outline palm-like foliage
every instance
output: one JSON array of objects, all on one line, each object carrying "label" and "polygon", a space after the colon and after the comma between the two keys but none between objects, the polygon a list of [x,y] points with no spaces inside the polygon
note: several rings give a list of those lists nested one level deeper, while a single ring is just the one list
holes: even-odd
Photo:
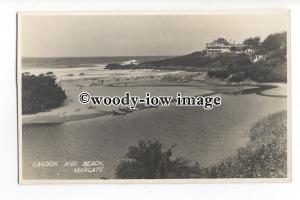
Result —
[{"label": "palm-like foliage", "polygon": [[199,171],[198,165],[191,166],[189,161],[182,158],[178,158],[174,160],[171,159],[172,153],[172,149],[176,146],[174,145],[165,151],[162,150],[162,145],[157,141],[153,142],[149,141],[140,141],[138,146],[131,146],[126,156],[129,160],[123,161],[119,164],[116,170],[116,177],[124,179],[154,179],[177,178],[190,178],[196,175]]}]

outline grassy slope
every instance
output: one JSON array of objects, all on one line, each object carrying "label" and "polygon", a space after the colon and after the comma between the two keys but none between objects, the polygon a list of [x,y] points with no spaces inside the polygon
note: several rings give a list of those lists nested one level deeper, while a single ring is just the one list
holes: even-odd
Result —
[{"label": "grassy slope", "polygon": [[250,137],[249,145],[239,150],[236,156],[228,159],[219,165],[210,169],[206,169],[206,174],[204,176],[211,178],[283,178],[287,176],[287,112],[283,111],[268,116],[258,121],[251,129],[249,133]]}]

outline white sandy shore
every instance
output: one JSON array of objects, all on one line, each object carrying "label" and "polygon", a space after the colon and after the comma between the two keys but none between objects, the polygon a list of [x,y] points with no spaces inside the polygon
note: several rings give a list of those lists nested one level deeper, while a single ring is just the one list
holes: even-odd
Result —
[{"label": "white sandy shore", "polygon": [[268,85],[273,85],[277,87],[275,88],[271,88],[273,89],[266,90],[262,92],[263,95],[272,96],[287,96],[287,84],[285,83],[271,83],[271,84],[269,83]]}]

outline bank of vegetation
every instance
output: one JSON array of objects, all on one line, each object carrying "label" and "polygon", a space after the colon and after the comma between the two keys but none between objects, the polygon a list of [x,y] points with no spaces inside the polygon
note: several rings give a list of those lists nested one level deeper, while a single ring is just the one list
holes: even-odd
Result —
[{"label": "bank of vegetation", "polygon": [[258,121],[252,128],[249,133],[250,138],[249,145],[243,148],[239,149],[237,155],[224,161],[224,162],[211,168],[206,168],[204,174],[208,173],[206,176],[210,178],[283,178],[287,176],[287,115],[286,110],[278,113],[268,116]]},{"label": "bank of vegetation", "polygon": [[55,75],[51,71],[45,74],[41,74],[37,76],[29,73],[23,73],[22,76],[22,114],[30,114],[47,111],[54,108],[61,106],[65,101],[67,97],[64,90],[57,84]]},{"label": "bank of vegetation", "polygon": [[221,163],[211,167],[201,167],[201,163],[194,163],[184,158],[172,158],[172,151],[175,145],[164,151],[161,144],[157,141],[153,142],[149,141],[140,141],[138,145],[129,147],[129,151],[126,155],[127,159],[122,161],[118,166],[115,173],[117,178],[124,179],[163,179],[186,178],[283,178],[287,177],[287,112],[283,111],[268,116],[257,121],[253,126],[249,132],[249,142],[247,146],[239,149],[236,155],[225,160]]},{"label": "bank of vegetation", "polygon": [[213,70],[208,72],[208,76],[217,78],[226,79],[229,81],[239,82],[248,79],[259,82],[287,82],[287,37],[286,32],[269,35],[263,42],[262,42],[257,45],[254,49],[256,54],[263,55],[263,59],[253,63],[251,61],[249,56],[241,56],[234,62],[228,65],[226,68],[218,70]]}]

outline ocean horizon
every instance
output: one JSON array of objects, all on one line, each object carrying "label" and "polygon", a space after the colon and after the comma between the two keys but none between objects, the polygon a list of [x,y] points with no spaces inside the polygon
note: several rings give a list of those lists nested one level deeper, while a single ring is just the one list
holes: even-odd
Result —
[{"label": "ocean horizon", "polygon": [[152,61],[171,57],[173,56],[109,56],[105,57],[22,57],[22,68],[24,69],[39,68],[64,68],[87,67],[91,67],[104,66],[110,63],[117,63],[124,64],[128,63],[128,65],[131,61],[135,61],[137,63]]}]

